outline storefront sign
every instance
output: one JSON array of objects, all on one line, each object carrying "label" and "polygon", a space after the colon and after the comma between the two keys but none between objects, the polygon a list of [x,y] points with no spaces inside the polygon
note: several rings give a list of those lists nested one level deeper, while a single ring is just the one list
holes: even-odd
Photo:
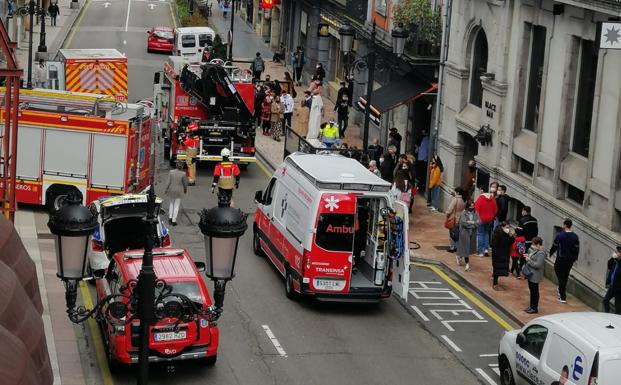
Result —
[{"label": "storefront sign", "polygon": [[491,119],[493,119],[497,109],[497,105],[489,101],[485,101],[484,106],[485,106],[486,116]]}]

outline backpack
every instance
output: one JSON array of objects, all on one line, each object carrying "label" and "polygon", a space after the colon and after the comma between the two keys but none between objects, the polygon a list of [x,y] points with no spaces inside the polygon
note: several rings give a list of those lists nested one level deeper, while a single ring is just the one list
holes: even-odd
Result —
[{"label": "backpack", "polygon": [[516,241],[516,249],[518,253],[520,256],[526,253],[526,243],[522,241],[518,241],[517,243]]},{"label": "backpack", "polygon": [[253,68],[253,70],[259,72],[263,72],[264,70],[264,62],[262,58],[258,57],[254,59]]}]

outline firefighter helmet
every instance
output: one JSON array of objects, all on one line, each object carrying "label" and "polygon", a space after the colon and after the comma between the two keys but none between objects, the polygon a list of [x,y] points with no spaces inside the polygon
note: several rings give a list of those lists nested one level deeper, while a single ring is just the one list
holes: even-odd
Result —
[{"label": "firefighter helmet", "polygon": [[223,148],[221,151],[220,155],[223,157],[229,157],[230,155],[230,150],[227,148]]}]

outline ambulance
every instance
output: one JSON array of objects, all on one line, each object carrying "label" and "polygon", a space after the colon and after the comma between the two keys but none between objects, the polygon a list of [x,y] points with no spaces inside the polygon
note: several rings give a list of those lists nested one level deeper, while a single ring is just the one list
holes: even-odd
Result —
[{"label": "ambulance", "polygon": [[257,205],[253,227],[253,246],[255,254],[267,257],[285,278],[285,293],[287,297],[310,296],[323,301],[376,302],[391,295],[392,291],[406,301],[409,281],[408,210],[406,205],[391,198],[389,191],[392,185],[376,176],[355,160],[338,155],[294,153],[288,156],[276,170],[265,189],[254,194]]}]

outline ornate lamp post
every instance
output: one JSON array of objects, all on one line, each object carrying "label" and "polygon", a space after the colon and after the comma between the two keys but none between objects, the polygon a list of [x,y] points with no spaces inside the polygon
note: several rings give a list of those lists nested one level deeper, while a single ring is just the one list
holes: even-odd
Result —
[{"label": "ornate lamp post", "polygon": [[[376,49],[376,25],[373,21],[372,31],[369,37],[365,38],[369,44],[369,52],[364,58],[358,59],[365,62],[368,72],[366,95],[365,115],[363,133],[363,149],[368,150],[370,116],[370,112],[374,78]],[[355,29],[350,24],[343,24],[339,30],[341,41],[341,48],[344,54],[349,54],[353,48],[353,43],[356,33]],[[401,24],[391,32],[393,52],[399,58],[403,53],[407,34],[403,29]],[[357,34],[363,36],[362,32]]]},{"label": "ornate lamp post", "polygon": [[147,204],[147,214],[144,220],[146,237],[141,269],[137,280],[131,280],[118,292],[123,294],[113,294],[103,298],[96,303],[93,309],[87,309],[83,306],[76,306],[78,281],[89,279],[87,271],[87,254],[89,237],[97,226],[96,218],[87,208],[82,205],[77,195],[71,195],[67,198],[66,205],[51,215],[48,224],[51,232],[56,236],[58,276],[65,284],[68,319],[74,323],[80,323],[92,317],[98,320],[105,320],[116,325],[126,325],[135,320],[140,320],[139,369],[137,383],[143,385],[148,383],[150,326],[163,318],[175,318],[183,322],[204,319],[214,322],[221,316],[226,282],[234,277],[234,271],[238,240],[245,232],[247,215],[238,210],[224,206],[202,211],[200,227],[206,239],[208,268],[207,276],[213,280],[215,288],[214,297],[215,306],[201,308],[189,298],[181,294],[173,293],[171,288],[165,281],[157,279],[153,266],[154,227],[157,222],[154,188],[149,188]]},{"label": "ornate lamp post", "polygon": [[30,0],[27,6],[23,6],[17,9],[17,13],[21,16],[29,15],[29,21],[30,27],[29,32],[28,55],[28,67],[27,88],[32,88],[32,69],[33,59],[32,54],[33,48],[34,16],[36,15],[41,17],[41,24],[40,39],[38,48],[38,52],[47,52],[46,41],[45,20],[46,10],[39,5],[34,0]]}]

